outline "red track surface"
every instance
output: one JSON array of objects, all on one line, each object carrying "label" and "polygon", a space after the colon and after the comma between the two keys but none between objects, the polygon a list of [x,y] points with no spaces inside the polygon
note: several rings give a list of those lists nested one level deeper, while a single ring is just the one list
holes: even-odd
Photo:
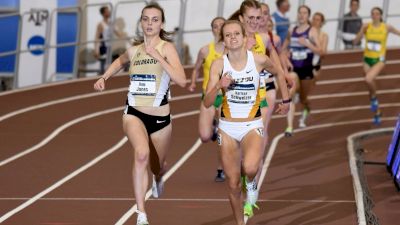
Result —
[{"label": "red track surface", "polygon": [[[107,82],[107,91],[95,94],[92,89],[93,79],[86,79],[0,95],[1,106],[0,111],[0,163],[9,158],[32,147],[48,138],[48,140],[31,152],[0,167],[0,217],[31,199],[29,204],[4,221],[4,224],[59,224],[115,224],[134,204],[131,176],[132,152],[130,145],[126,143],[108,156],[62,183],[53,190],[47,189],[56,183],[116,145],[124,136],[121,126],[121,118],[128,79],[121,75]],[[272,121],[270,128],[271,143],[274,138],[277,143],[275,152],[270,152],[271,160],[266,166],[268,170],[260,190],[260,209],[248,224],[288,225],[313,224],[357,224],[356,208],[351,174],[349,168],[346,138],[356,132],[373,128],[366,89],[360,65],[349,65],[360,61],[360,53],[343,53],[329,55],[320,82],[311,95],[312,111],[308,129],[298,130],[292,138],[280,138],[279,134],[285,129],[286,123],[284,118],[277,116]],[[148,199],[147,208],[151,224],[214,225],[234,224],[227,196],[226,187],[224,183],[214,183],[213,178],[215,174],[217,147],[213,142],[200,146],[167,180],[164,194],[160,200]],[[173,120],[173,147],[167,159],[171,168],[198,140],[197,126],[199,97],[173,85],[172,92],[174,97],[189,95],[185,98],[173,101],[171,105],[173,115],[190,112],[194,113]],[[378,82],[380,92],[379,97],[385,120],[380,127],[393,127],[395,118],[400,112],[400,67],[398,62],[386,67]],[[397,218],[389,213],[382,213],[386,207],[400,208],[399,194],[385,191],[391,187],[387,185],[384,190],[373,189],[380,200],[377,206],[378,216],[389,225]],[[81,117],[113,108],[115,111],[85,119]],[[399,60],[399,51],[393,50],[388,53],[388,60]],[[385,147],[389,139],[381,138],[372,143]],[[56,136],[48,136],[61,126],[65,126]],[[131,216],[125,224],[135,224],[135,216]],[[15,111],[34,106],[38,108],[15,113]],[[382,170],[371,172],[377,174],[386,172]],[[71,125],[66,123],[82,118]],[[40,193],[44,194],[39,198],[32,198]],[[343,62],[348,65],[336,65]]]}]

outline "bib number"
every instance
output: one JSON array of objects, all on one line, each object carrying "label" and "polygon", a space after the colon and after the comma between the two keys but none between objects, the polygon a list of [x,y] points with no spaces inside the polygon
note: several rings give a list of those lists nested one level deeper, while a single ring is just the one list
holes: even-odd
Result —
[{"label": "bib number", "polygon": [[295,60],[305,60],[307,57],[307,52],[305,51],[296,51],[292,52],[292,59]]},{"label": "bib number", "polygon": [[138,95],[155,96],[156,94],[156,75],[155,75],[154,75],[133,74],[132,76],[131,74],[131,83],[129,88],[129,92],[134,95]]},{"label": "bib number", "polygon": [[227,93],[228,97],[228,101],[233,103],[242,104],[252,104],[255,102],[256,98],[256,94],[254,94],[255,90],[255,86],[252,84],[235,84],[233,88],[229,91]]},{"label": "bib number", "polygon": [[380,42],[369,41],[367,44],[367,46],[368,50],[376,52],[380,52],[382,47],[381,46]]}]

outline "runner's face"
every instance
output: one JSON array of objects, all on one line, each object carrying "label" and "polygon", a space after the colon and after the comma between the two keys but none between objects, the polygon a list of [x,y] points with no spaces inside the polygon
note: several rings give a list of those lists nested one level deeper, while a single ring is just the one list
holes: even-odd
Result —
[{"label": "runner's face", "polygon": [[218,37],[220,34],[221,28],[225,21],[221,19],[218,19],[214,21],[212,25],[212,31],[214,35],[214,36]]},{"label": "runner's face", "polygon": [[161,12],[157,9],[153,8],[149,8],[144,10],[141,18],[141,24],[144,35],[149,36],[159,35],[160,31],[161,30],[163,25]]},{"label": "runner's face", "polygon": [[373,21],[381,21],[382,16],[379,10],[375,9],[371,11],[371,17]]},{"label": "runner's face", "polygon": [[298,14],[298,22],[301,24],[307,23],[309,16],[308,10],[305,8],[303,7],[299,9]]},{"label": "runner's face", "polygon": [[262,5],[261,8],[261,18],[259,24],[260,27],[263,27],[267,25],[268,21],[270,18],[270,11],[268,7],[264,5]]},{"label": "runner's face", "polygon": [[261,9],[251,8],[247,8],[242,18],[243,21],[240,21],[244,24],[246,32],[251,33],[253,33],[257,31],[258,30],[259,22],[261,19]]},{"label": "runner's face", "polygon": [[352,1],[351,4],[350,8],[351,12],[356,13],[358,11],[359,7],[359,3],[355,1]]},{"label": "runner's face", "polygon": [[242,30],[239,24],[229,24],[225,26],[223,30],[223,38],[225,46],[228,50],[231,50],[238,49],[243,47],[244,39],[244,35],[242,32]]},{"label": "runner's face", "polygon": [[322,26],[322,20],[321,16],[317,15],[314,15],[312,19],[312,26],[319,28],[323,27]]}]

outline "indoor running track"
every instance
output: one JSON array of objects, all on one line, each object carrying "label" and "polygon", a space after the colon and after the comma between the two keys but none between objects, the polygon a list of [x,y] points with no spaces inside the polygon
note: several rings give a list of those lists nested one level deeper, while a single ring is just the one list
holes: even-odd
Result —
[{"label": "indoor running track", "polygon": [[[99,93],[93,91],[94,78],[88,78],[0,94],[0,223],[17,225],[26,224],[59,225],[92,224],[135,224],[136,215],[131,215],[134,204],[131,173],[132,163],[132,151],[122,132],[121,119],[128,81],[127,76],[118,76],[107,81],[107,91]],[[255,215],[247,224],[289,225],[312,224],[357,224],[356,206],[348,159],[346,138],[353,133],[374,128],[360,63],[360,53],[349,53],[333,54],[327,57],[322,76],[311,96],[312,112],[306,129],[297,130],[292,138],[286,138],[281,135],[286,126],[285,117],[275,115],[270,126],[271,144],[267,153],[263,179],[260,189],[259,210],[255,210]],[[234,224],[225,183],[214,183],[218,147],[215,143],[201,144],[198,138],[198,110],[200,102],[200,81],[196,93],[191,93],[175,85],[171,87],[173,98],[171,104],[173,119],[173,147],[168,156],[169,171],[163,196],[156,200],[150,197],[147,202],[147,209],[151,225],[221,225]],[[400,110],[400,69],[398,51],[389,51],[387,68],[378,80],[379,98],[384,115],[381,127],[392,127]]]}]

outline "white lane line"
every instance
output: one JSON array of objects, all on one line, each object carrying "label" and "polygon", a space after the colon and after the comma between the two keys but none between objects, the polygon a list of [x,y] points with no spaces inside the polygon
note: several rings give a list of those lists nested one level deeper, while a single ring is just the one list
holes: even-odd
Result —
[{"label": "white lane line", "polygon": [[[310,100],[321,99],[333,98],[344,97],[361,96],[370,94],[366,91],[361,91],[363,92],[354,92],[336,93],[327,94],[317,95],[311,95],[307,98]],[[389,89],[385,90],[378,90],[377,93],[379,95],[385,94],[389,94],[400,93],[400,89]]]},{"label": "white lane line", "polygon": [[[37,150],[47,144],[63,131],[72,126],[85,120],[100,116],[106,114],[115,112],[120,110],[122,113],[122,111],[124,107],[119,107],[111,109],[102,111],[101,111],[83,116],[70,121],[64,124],[56,129],[49,135],[44,139],[37,144],[12,156],[4,160],[0,161],[0,167],[1,167],[11,162],[20,158]],[[195,97],[200,97],[200,94],[190,94],[192,95],[179,96],[171,100],[171,101],[175,101],[192,98]],[[185,115],[185,113],[182,114]]]},{"label": "white lane line", "polygon": [[[120,88],[98,92],[91,93],[79,95],[74,96],[46,102],[32,106],[13,111],[6,114],[0,117],[0,122],[1,122],[14,116],[34,110],[58,104],[64,103],[81,99],[99,96],[107,94],[112,94],[122,92],[126,92],[128,88],[124,87],[125,88]],[[320,95],[310,95],[309,98],[310,100],[315,99],[319,99],[339,97],[357,96],[362,95],[368,95],[368,92],[349,92],[347,93],[336,94]],[[399,93],[400,89],[393,90],[389,90],[387,91],[383,90],[379,90],[377,94]],[[338,83],[347,82],[348,78],[346,79],[341,79],[325,81],[320,81],[318,82],[325,82],[326,85],[328,81],[329,82],[336,82]],[[198,93],[196,94],[182,95],[185,96],[190,96],[194,95],[199,96],[202,94]],[[383,77],[378,77],[378,79],[383,79],[387,76],[381,76]],[[182,96],[174,97],[173,96],[172,100],[180,97]],[[203,79],[199,79],[198,82],[202,80]],[[388,75],[387,77],[392,77]]]},{"label": "white lane line", "polygon": [[364,202],[364,196],[360,178],[359,175],[357,166],[357,162],[354,150],[354,141],[356,138],[371,134],[385,132],[394,130],[394,128],[379,128],[381,129],[377,129],[371,130],[358,132],[348,136],[347,139],[347,148],[349,156],[349,161],[351,174],[353,179],[353,185],[355,194],[355,198],[357,207],[357,213],[358,221],[359,225],[366,225],[365,209]]},{"label": "white lane line", "polygon": [[[364,77],[361,77],[357,78],[348,78],[337,80],[331,80],[317,81],[316,85],[321,85],[338,84],[347,83],[360,82],[364,82],[365,80],[365,78]],[[376,79],[377,80],[385,80],[394,79],[398,79],[400,78],[400,74],[395,74],[393,75],[378,76]]]},{"label": "white lane line", "polygon": [[54,105],[68,102],[82,99],[87,98],[104,95],[107,94],[112,94],[128,90],[125,88],[118,88],[120,89],[115,89],[101,92],[97,92],[86,94],[78,95],[70,97],[60,99],[46,102],[17,110],[6,114],[0,117],[0,122],[20,114],[50,106]]},{"label": "white lane line", "polygon": [[117,107],[119,108],[115,108],[94,113],[79,117],[64,124],[56,129],[49,135],[44,139],[37,144],[10,157],[4,160],[0,161],[0,167],[1,167],[28,154],[33,152],[37,150],[47,144],[63,131],[72,126],[85,120],[111,113],[118,111],[122,112],[123,108],[124,107]]},{"label": "white lane line", "polygon": [[[52,191],[59,187],[73,178],[83,172],[122,147],[126,143],[128,139],[124,137],[115,145],[108,150],[81,167],[47,188],[17,207],[3,215],[0,219],[0,224],[6,220],[17,213],[34,203]],[[201,140],[197,139],[196,143],[192,147],[167,173],[168,177],[180,167],[199,147],[201,144]],[[172,116],[172,119],[176,119],[197,114],[199,113],[199,109],[194,111],[188,112],[175,115]],[[113,110],[111,109],[106,111]],[[115,110],[118,108],[114,108]]]},{"label": "white lane line", "polygon": [[[316,199],[312,200],[290,199],[260,199],[256,202],[276,202],[311,203],[355,203],[355,200],[326,200]],[[84,201],[88,202],[91,201],[95,202],[104,201],[134,201],[136,198],[72,198],[66,197],[64,198],[41,198],[37,201]],[[164,198],[156,199],[149,199],[146,201],[153,201],[158,202],[156,201],[167,202],[229,202],[229,199],[219,199],[203,198],[205,199],[199,198]],[[28,200],[31,198],[0,198],[0,201],[15,201]]]},{"label": "white lane line", "polygon": [[[312,110],[311,109],[310,114],[316,115],[315,114],[329,113],[336,112],[347,112],[349,111],[370,109],[370,106],[368,105],[359,105],[361,106],[342,107],[332,108],[317,110]],[[387,103],[383,104],[380,104],[380,108],[385,108],[400,107],[400,103]],[[275,119],[282,118],[286,118],[286,115],[273,115],[272,118]],[[302,114],[302,112],[296,112],[295,115],[297,116]]]},{"label": "white lane line", "polygon": [[[97,92],[79,95],[74,96],[50,101],[43,103],[24,108],[8,113],[0,117],[0,122],[20,114],[50,106],[54,105],[73,101],[82,99],[87,98],[95,97],[108,94],[112,94],[122,92],[126,92],[128,88],[117,88],[119,89],[114,89],[106,91],[101,92]],[[173,101],[185,99],[201,96],[200,92],[195,94],[191,94],[174,97],[170,100]]]},{"label": "white lane line", "polygon": [[73,178],[86,170],[111,154],[117,150],[121,147],[127,142],[127,137],[123,137],[118,143],[108,150],[89,162],[60,180],[44,190],[17,207],[3,215],[0,219],[0,223],[4,222],[6,220],[17,213],[34,203],[47,194],[59,187]]},{"label": "white lane line", "polygon": [[[274,155],[277,148],[278,143],[284,136],[284,134],[278,134],[273,140],[266,156],[265,159],[258,185],[259,190],[260,190],[271,162],[273,155]],[[354,120],[331,123],[322,124],[311,126],[301,129],[296,129],[295,128],[294,133],[298,133],[316,129],[327,128],[338,126],[342,126],[358,124],[367,123],[371,123],[371,119],[363,119],[361,120]],[[396,120],[399,118],[395,117],[385,117],[381,119],[383,120],[381,121],[389,121]],[[245,222],[247,223],[248,220],[245,216]]]},{"label": "white lane line", "polygon": [[[326,65],[321,67],[321,69],[325,70],[330,69],[347,68],[356,67],[360,67],[364,65],[364,63],[360,62],[356,63],[350,63],[342,64]],[[400,62],[400,60],[389,60],[384,64],[388,65],[399,64]]]},{"label": "white lane line", "polygon": [[[188,158],[195,153],[195,151],[199,148],[201,144],[201,140],[199,138],[197,141],[187,153],[176,163],[174,165],[164,176],[164,182],[166,182],[170,176],[179,169]],[[125,223],[135,212],[137,209],[137,204],[136,204],[128,210],[115,224],[116,225],[121,225]],[[151,189],[146,193],[145,200],[148,200],[152,194]]]}]

